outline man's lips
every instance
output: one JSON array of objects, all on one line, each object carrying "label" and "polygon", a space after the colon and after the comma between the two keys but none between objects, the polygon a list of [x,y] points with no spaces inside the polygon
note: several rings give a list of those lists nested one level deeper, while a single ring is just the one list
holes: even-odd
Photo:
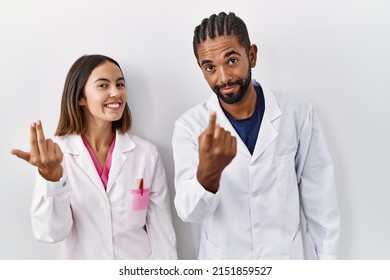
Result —
[{"label": "man's lips", "polygon": [[233,86],[229,86],[221,88],[220,87],[220,92],[224,94],[234,93],[236,90],[238,86],[239,85],[235,85]]}]

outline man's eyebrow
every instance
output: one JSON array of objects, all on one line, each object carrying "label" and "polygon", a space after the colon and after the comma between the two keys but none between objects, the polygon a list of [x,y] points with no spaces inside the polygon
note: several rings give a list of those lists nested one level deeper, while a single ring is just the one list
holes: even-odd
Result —
[{"label": "man's eyebrow", "polygon": [[242,55],[238,52],[234,50],[233,50],[229,52],[224,55],[225,59],[226,58],[232,55],[236,55],[240,56]]},{"label": "man's eyebrow", "polygon": [[212,61],[210,60],[204,60],[201,62],[201,66],[203,66],[203,65],[212,63]]},{"label": "man's eyebrow", "polygon": [[[238,52],[234,50],[227,52],[224,56],[224,58],[230,57],[231,55],[235,55],[240,56],[242,55]],[[203,60],[200,65],[202,66],[206,64],[210,64],[213,62],[210,60]]]}]

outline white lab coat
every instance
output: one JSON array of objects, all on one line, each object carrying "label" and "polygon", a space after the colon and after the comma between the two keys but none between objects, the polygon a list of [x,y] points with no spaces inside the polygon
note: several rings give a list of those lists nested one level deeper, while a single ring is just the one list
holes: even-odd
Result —
[{"label": "white lab coat", "polygon": [[[38,174],[33,195],[31,209],[32,226],[35,237],[40,241],[52,243],[62,241],[60,248],[60,259],[177,259],[176,246],[176,238],[172,223],[165,170],[156,147],[150,143],[134,135],[117,133],[115,145],[112,156],[112,163],[106,190],[105,190],[88,151],[79,135],[60,137],[55,141],[60,145],[64,155],[62,164],[63,170],[63,176],[59,182],[48,182]],[[139,210],[133,210],[133,199],[145,199],[130,191],[139,188],[139,181],[142,177],[144,181],[144,187],[150,191],[147,209]]]},{"label": "white lab coat", "polygon": [[[304,253],[301,232],[300,209],[302,209],[307,221],[308,237],[312,241],[316,257],[320,259],[336,259],[339,237],[339,213],[337,205],[333,166],[319,121],[311,105],[300,98],[275,92],[263,87],[265,103],[265,110],[253,156],[249,151],[234,129],[222,110],[215,93],[206,101],[183,114],[176,122],[172,142],[174,154],[176,195],[174,201],[179,217],[186,222],[201,223],[201,234],[199,259],[304,259]],[[237,138],[237,153],[234,159],[223,171],[218,192],[213,194],[205,190],[196,179],[198,160],[198,138],[207,126],[211,111],[217,111],[217,122]]]}]

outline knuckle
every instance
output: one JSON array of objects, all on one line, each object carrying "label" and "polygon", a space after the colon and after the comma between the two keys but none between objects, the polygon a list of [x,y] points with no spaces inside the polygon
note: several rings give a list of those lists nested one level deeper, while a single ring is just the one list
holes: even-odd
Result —
[{"label": "knuckle", "polygon": [[210,152],[210,148],[208,147],[206,147],[202,145],[200,145],[199,148],[199,152],[204,153],[209,153]]},{"label": "knuckle", "polygon": [[62,156],[61,155],[57,155],[59,156],[55,156],[53,159],[54,164],[55,163],[59,163],[62,162]]},{"label": "knuckle", "polygon": [[214,154],[216,155],[220,155],[224,153],[223,149],[219,146],[214,149]]},{"label": "knuckle", "polygon": [[42,164],[43,165],[47,166],[50,162],[50,160],[46,157],[42,157],[44,158],[40,158],[42,159],[40,160]]},{"label": "knuckle", "polygon": [[36,165],[39,164],[39,161],[37,157],[35,156],[31,156],[30,158],[30,162],[32,165]]}]

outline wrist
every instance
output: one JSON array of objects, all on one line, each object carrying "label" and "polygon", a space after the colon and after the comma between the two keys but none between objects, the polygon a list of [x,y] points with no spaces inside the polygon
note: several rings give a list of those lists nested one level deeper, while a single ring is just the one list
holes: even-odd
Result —
[{"label": "wrist", "polygon": [[60,164],[60,166],[54,169],[42,169],[38,168],[38,171],[41,176],[48,181],[54,182],[58,182],[61,179],[62,175],[62,167]]},{"label": "wrist", "polygon": [[200,184],[208,191],[212,193],[216,193],[218,191],[219,187],[221,174],[210,172],[202,171],[202,170],[198,168],[197,175],[197,179]]}]

